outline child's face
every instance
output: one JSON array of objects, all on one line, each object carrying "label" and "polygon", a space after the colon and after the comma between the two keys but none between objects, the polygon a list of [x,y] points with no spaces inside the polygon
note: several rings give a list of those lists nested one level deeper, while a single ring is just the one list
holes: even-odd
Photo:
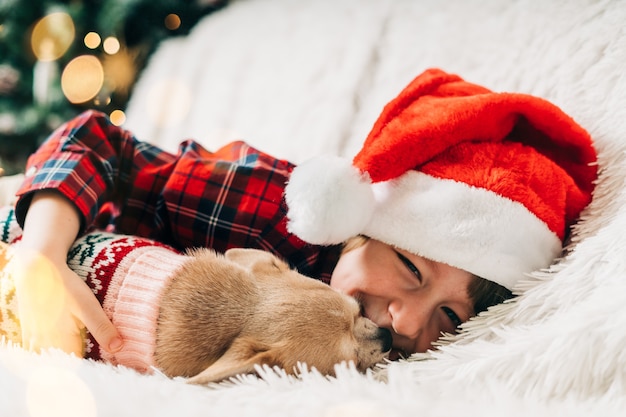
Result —
[{"label": "child's face", "polygon": [[365,244],[342,255],[333,273],[330,285],[334,288],[354,297],[361,303],[363,315],[369,318],[379,326],[391,330],[393,337],[393,349],[389,359],[396,359],[402,353],[407,354],[426,351],[442,332],[454,333],[457,326],[474,315],[473,304],[467,292],[468,286],[473,279],[471,273],[406,252],[370,238]]}]

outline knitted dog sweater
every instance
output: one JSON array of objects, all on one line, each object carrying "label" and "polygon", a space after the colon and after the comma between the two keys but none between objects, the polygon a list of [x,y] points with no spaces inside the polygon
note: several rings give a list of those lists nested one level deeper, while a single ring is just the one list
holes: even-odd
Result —
[{"label": "knitted dog sweater", "polygon": [[[104,310],[124,340],[124,349],[112,355],[100,349],[94,338],[87,333],[85,337],[84,357],[102,359],[116,365],[123,365],[144,372],[149,372],[154,364],[154,352],[160,301],[164,288],[186,257],[173,249],[154,241],[147,239],[98,231],[86,234],[75,242],[68,254],[68,264],[90,287],[102,305]],[[0,335],[16,343],[22,342],[13,282],[2,270],[0,274]],[[0,213],[0,231],[4,243],[18,244],[21,237],[21,227],[16,223],[12,208],[1,208]]]}]

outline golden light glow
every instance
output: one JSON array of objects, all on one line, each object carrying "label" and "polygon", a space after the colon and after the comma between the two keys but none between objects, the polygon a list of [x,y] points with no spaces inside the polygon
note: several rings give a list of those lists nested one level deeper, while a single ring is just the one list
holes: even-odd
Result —
[{"label": "golden light glow", "polygon": [[71,303],[65,288],[61,274],[49,260],[36,252],[21,250],[13,253],[5,271],[13,278],[16,291],[23,344],[26,349],[38,351],[42,348],[53,347],[82,356],[82,346],[83,340],[80,327],[70,309]]},{"label": "golden light glow", "polygon": [[179,16],[175,14],[169,14],[165,17],[164,21],[165,27],[170,30],[175,30],[179,28],[181,24],[181,20]]},{"label": "golden light glow", "polygon": [[175,126],[184,121],[188,114],[191,107],[192,95],[190,87],[186,84],[176,79],[163,79],[153,85],[146,97],[146,103],[147,111],[153,123],[160,127],[170,127]]},{"label": "golden light glow", "polygon": [[112,123],[117,126],[121,126],[126,120],[126,116],[124,112],[121,110],[116,110],[112,111],[109,117]]},{"label": "golden light glow", "polygon": [[122,49],[120,52],[114,55],[108,55],[104,56],[103,63],[104,71],[106,76],[107,86],[119,93],[127,94],[134,83],[137,71],[135,62],[136,60],[137,54],[129,51],[128,49]]},{"label": "golden light glow", "polygon": [[63,71],[61,78],[61,84],[62,90],[68,100],[73,103],[83,103],[95,97],[102,87],[104,79],[104,71],[101,63],[95,56],[89,55],[82,55],[69,62]]},{"label": "golden light glow", "polygon": [[26,399],[30,417],[75,417],[97,417],[97,407],[92,393],[84,381],[73,372],[63,368],[50,366],[36,368],[30,376],[27,382]]},{"label": "golden light glow", "polygon": [[106,94],[102,94],[102,91],[101,94],[97,95],[94,99],[94,104],[97,106],[106,106],[110,104],[112,100],[111,99],[110,95]]},{"label": "golden light glow", "polygon": [[73,42],[75,35],[75,27],[72,19],[67,13],[59,12],[55,12],[47,15],[38,21],[33,28],[31,36],[31,45],[33,52],[39,61],[52,61],[58,59],[66,52]]},{"label": "golden light glow", "polygon": [[87,48],[94,49],[101,45],[101,38],[98,33],[94,32],[90,32],[85,35],[84,39],[84,43]]},{"label": "golden light glow", "polygon": [[103,44],[103,48],[106,53],[112,55],[117,53],[120,49],[120,43],[118,39],[114,37],[108,37],[104,40]]}]

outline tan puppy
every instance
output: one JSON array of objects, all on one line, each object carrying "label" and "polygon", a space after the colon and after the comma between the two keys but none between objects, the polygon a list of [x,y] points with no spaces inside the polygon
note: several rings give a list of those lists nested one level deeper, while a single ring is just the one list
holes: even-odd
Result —
[{"label": "tan puppy", "polygon": [[[131,367],[143,372],[150,372],[152,365],[169,376],[191,377],[189,381],[198,384],[218,381],[241,373],[253,373],[256,365],[278,366],[293,374],[299,361],[326,374],[333,374],[335,364],[351,360],[361,372],[381,361],[391,346],[391,334],[360,315],[359,305],[354,299],[332,289],[326,284],[299,274],[270,253],[251,249],[231,249],[221,256],[208,249],[196,250],[183,255],[147,239],[97,232],[80,238],[70,252],[68,263],[90,286],[125,340],[125,349],[113,355],[103,352],[86,338],[84,355]],[[21,344],[21,336],[14,284],[6,267],[0,273],[0,335]],[[10,250],[0,250],[0,266],[5,264]],[[54,295],[50,299],[57,300],[62,296]]]},{"label": "tan puppy", "polygon": [[226,252],[224,258],[207,250],[199,250],[192,253],[193,259],[185,263],[166,289],[158,322],[155,360],[158,367],[169,375],[195,376],[189,381],[196,383],[218,381],[237,374],[254,372],[254,366],[260,364],[280,367],[291,373],[300,360],[326,374],[332,374],[334,365],[343,361],[353,361],[359,370],[365,370],[383,359],[384,352],[390,350],[391,338],[388,330],[379,328],[371,321],[361,316],[358,303],[352,298],[335,291],[325,284],[299,274],[270,253],[251,249],[234,249]]}]

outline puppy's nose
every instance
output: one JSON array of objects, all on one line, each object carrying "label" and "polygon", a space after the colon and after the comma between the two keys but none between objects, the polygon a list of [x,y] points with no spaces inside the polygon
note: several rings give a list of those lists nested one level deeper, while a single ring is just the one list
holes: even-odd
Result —
[{"label": "puppy's nose", "polygon": [[385,328],[379,328],[377,332],[377,339],[379,339],[382,343],[382,352],[384,353],[390,351],[392,347],[392,343],[393,341],[391,331]]}]

